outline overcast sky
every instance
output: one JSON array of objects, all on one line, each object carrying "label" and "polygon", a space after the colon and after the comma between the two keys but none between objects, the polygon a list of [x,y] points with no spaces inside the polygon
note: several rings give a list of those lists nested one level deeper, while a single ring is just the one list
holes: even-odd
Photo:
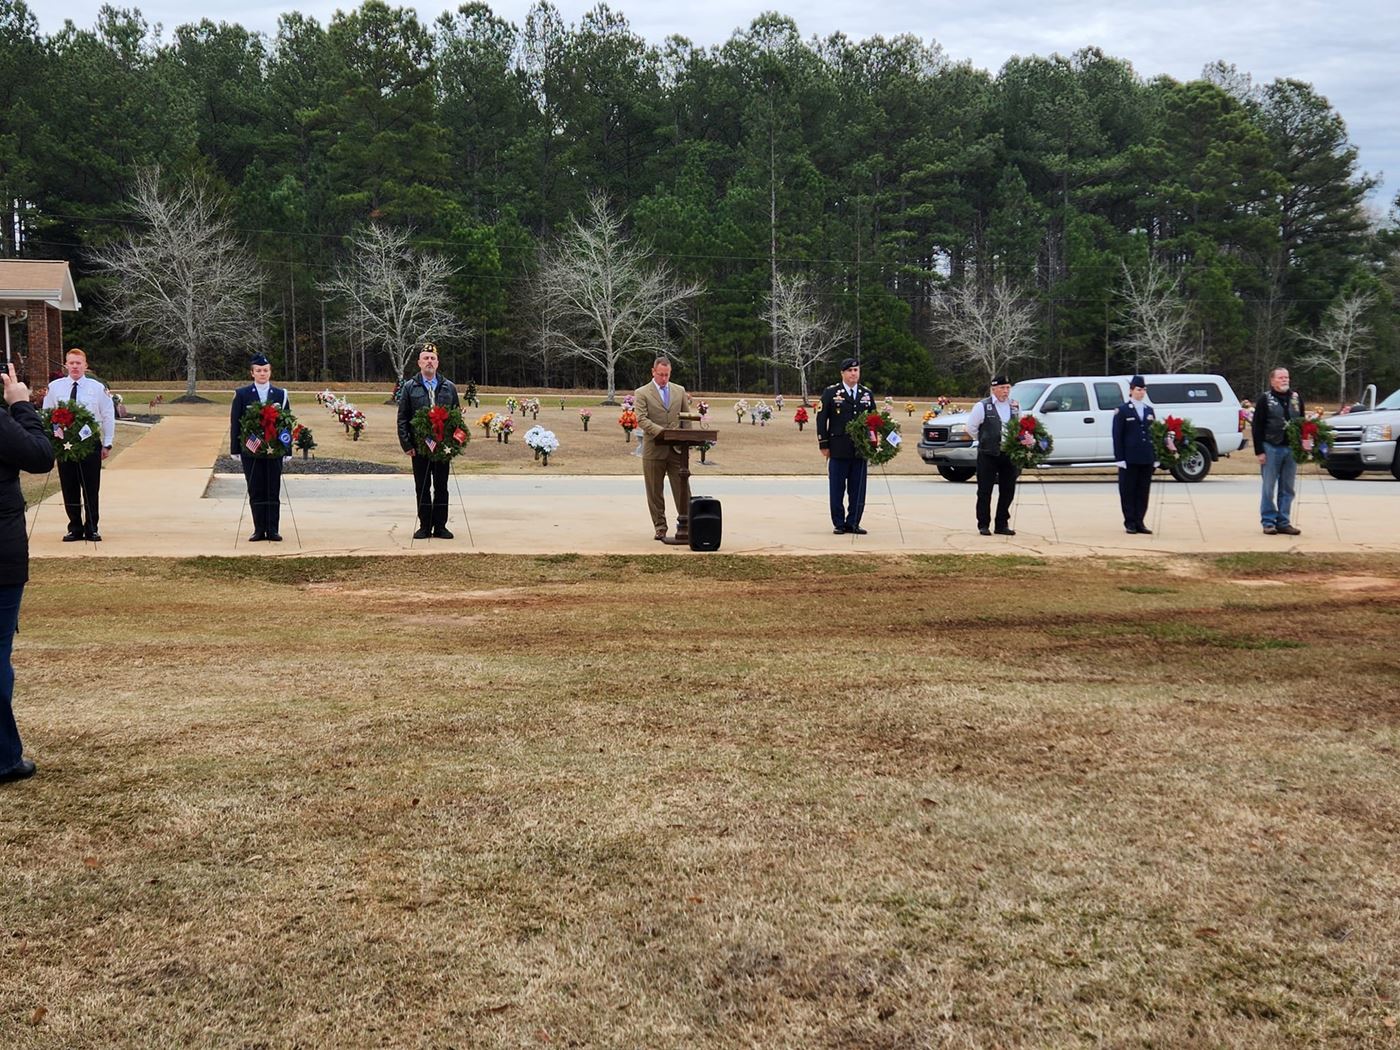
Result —
[{"label": "overcast sky", "polygon": [[[1002,0],[998,3],[952,3],[945,0],[787,0],[766,4],[740,0],[709,0],[691,5],[668,0],[615,0],[609,5],[626,15],[636,33],[657,44],[673,33],[704,45],[720,43],[764,10],[776,10],[794,19],[803,37],[841,32],[852,38],[909,33],[940,44],[948,57],[995,71],[1012,55],[1068,53],[1091,44],[1130,62],[1144,78],[1164,74],[1183,80],[1197,77],[1206,64],[1220,58],[1251,74],[1257,83],[1288,76],[1311,83],[1343,115],[1365,171],[1386,176],[1384,186],[1372,198],[1373,209],[1384,213],[1400,185],[1400,4],[1383,0],[1294,0],[1290,3],[1256,0],[1163,3],[1122,0]],[[202,0],[198,16],[231,21],[272,34],[279,12],[296,9],[326,24],[337,9],[356,5],[325,0],[267,4],[242,0]],[[53,32],[68,18],[83,28],[93,24],[101,0],[30,0],[44,32]],[[112,0],[118,6],[136,6],[168,35],[175,26],[191,20],[191,5],[173,0]],[[498,15],[522,25],[531,0],[500,0],[490,5]],[[567,21],[574,22],[594,4],[585,0],[554,0]],[[436,1],[410,4],[427,23],[455,5]]]}]

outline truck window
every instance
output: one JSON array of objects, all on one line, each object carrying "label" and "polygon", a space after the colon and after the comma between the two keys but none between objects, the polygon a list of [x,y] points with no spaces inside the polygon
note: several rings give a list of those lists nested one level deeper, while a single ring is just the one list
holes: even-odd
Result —
[{"label": "truck window", "polygon": [[1197,382],[1149,382],[1147,390],[1148,397],[1153,405],[1174,404],[1202,404],[1221,403],[1224,399],[1218,383],[1205,381]]},{"label": "truck window", "polygon": [[1099,410],[1116,410],[1125,400],[1123,391],[1117,383],[1107,382],[1097,382],[1093,385]]},{"label": "truck window", "polygon": [[1053,389],[1046,400],[1043,411],[1082,412],[1089,412],[1089,402],[1086,388],[1083,383],[1062,383]]}]

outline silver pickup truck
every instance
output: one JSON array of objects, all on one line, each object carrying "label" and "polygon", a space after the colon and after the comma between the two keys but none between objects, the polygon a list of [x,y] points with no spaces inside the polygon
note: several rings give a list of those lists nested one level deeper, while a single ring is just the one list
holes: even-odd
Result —
[{"label": "silver pickup truck", "polygon": [[1335,435],[1326,457],[1325,468],[1335,479],[1354,480],[1367,471],[1389,471],[1393,477],[1400,479],[1400,389],[1396,391],[1379,403],[1375,401],[1375,387],[1370,386],[1363,402],[1349,412],[1326,418],[1325,423],[1333,428]]},{"label": "silver pickup truck", "polygon": [[[1023,413],[1034,413],[1052,434],[1054,445],[1045,468],[1100,468],[1113,465],[1112,418],[1127,398],[1129,376],[1065,376],[1024,380],[1013,387],[1010,396]],[[1217,374],[1150,374],[1146,376],[1148,402],[1155,407],[1158,420],[1172,414],[1191,420],[1199,440],[1193,453],[1183,457],[1171,472],[1178,481],[1195,482],[1205,478],[1215,460],[1240,450],[1246,443],[1240,428],[1240,402],[1226,380]],[[944,414],[923,423],[918,450],[922,459],[948,481],[963,482],[975,477],[977,448],[966,428],[966,413]]]}]

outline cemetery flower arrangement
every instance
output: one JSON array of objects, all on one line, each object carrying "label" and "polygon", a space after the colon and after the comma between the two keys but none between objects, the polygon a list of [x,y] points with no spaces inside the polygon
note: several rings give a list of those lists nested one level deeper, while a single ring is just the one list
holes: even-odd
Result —
[{"label": "cemetery flower arrangement", "polygon": [[755,407],[755,411],[760,425],[765,425],[772,417],[773,409],[764,401],[761,399]]},{"label": "cemetery flower arrangement", "polygon": [[316,394],[316,402],[329,410],[337,399],[337,396],[328,388]]},{"label": "cemetery flower arrangement", "polygon": [[946,396],[938,396],[936,403],[939,411],[946,411],[951,403],[951,400]]},{"label": "cemetery flower arrangement", "polygon": [[888,409],[877,413],[873,411],[855,417],[846,425],[846,432],[852,441],[858,454],[872,465],[881,465],[892,459],[899,452],[900,440],[898,433],[899,428]]},{"label": "cemetery flower arrangement", "polygon": [[1189,420],[1169,415],[1163,420],[1154,420],[1151,427],[1152,438],[1156,459],[1163,467],[1170,469],[1176,466],[1182,457],[1191,455],[1196,439],[1196,432]]},{"label": "cemetery flower arrangement", "polygon": [[639,421],[636,413],[630,408],[624,408],[618,419],[619,424],[625,432],[627,439],[630,440],[630,436],[633,430],[637,428]]},{"label": "cemetery flower arrangement", "polygon": [[926,423],[935,418],[938,413],[936,409],[929,409],[922,415],[922,421]]},{"label": "cemetery flower arrangement", "polygon": [[478,418],[475,425],[483,429],[483,433],[491,434],[491,425],[495,417],[495,413],[491,412],[487,412]]},{"label": "cemetery flower arrangement", "polygon": [[508,396],[505,403],[508,414],[513,415],[519,407],[519,403],[514,396]]},{"label": "cemetery flower arrangement", "polygon": [[555,434],[551,431],[537,425],[526,432],[524,439],[528,447],[534,450],[536,458],[543,460],[543,465],[548,465],[548,457],[558,449],[560,443]]},{"label": "cemetery flower arrangement", "polygon": [[317,446],[311,428],[300,424],[293,426],[292,434],[294,446],[303,452],[303,458],[307,458],[307,454]]},{"label": "cemetery flower arrangement", "polygon": [[459,408],[440,405],[419,408],[410,423],[414,437],[415,455],[422,456],[432,461],[450,460],[461,452],[464,445],[470,441],[469,428]]},{"label": "cemetery flower arrangement", "polygon": [[710,404],[704,400],[698,400],[696,403],[696,407],[699,415],[703,418],[708,416],[710,412]]},{"label": "cemetery flower arrangement", "polygon": [[592,415],[591,409],[587,407],[579,408],[579,415],[583,424],[583,428],[586,432]]},{"label": "cemetery flower arrangement", "polygon": [[366,421],[366,417],[362,411],[352,406],[347,415],[346,422],[352,435],[353,440],[359,440],[359,437],[364,428]]},{"label": "cemetery flower arrangement", "polygon": [[1325,462],[1328,452],[1334,441],[1334,429],[1319,419],[1304,419],[1294,418],[1287,423],[1286,433],[1295,461],[1300,464]]},{"label": "cemetery flower arrangement", "polygon": [[100,446],[101,436],[98,422],[89,409],[76,400],[63,401],[44,413],[44,425],[50,436],[56,458],[64,462],[75,462],[86,458]]},{"label": "cemetery flower arrangement", "polygon": [[534,398],[522,399],[520,404],[522,415],[527,412],[531,414],[532,418],[536,418],[540,409],[540,403],[538,399]]},{"label": "cemetery flower arrangement", "polygon": [[293,430],[297,425],[295,417],[280,404],[264,404],[255,402],[248,406],[240,420],[240,438],[242,449],[255,457],[283,457],[291,455],[293,448]]},{"label": "cemetery flower arrangement", "polygon": [[741,398],[735,404],[734,409],[736,413],[736,422],[741,423],[744,415],[749,412],[749,404],[747,400]]},{"label": "cemetery flower arrangement", "polygon": [[621,399],[621,404],[624,411],[635,411],[635,395],[631,394],[627,394]]},{"label": "cemetery flower arrangement", "polygon": [[795,412],[794,416],[794,420],[800,426],[808,422],[810,418],[806,408],[799,406]]},{"label": "cemetery flower arrangement", "polygon": [[906,402],[905,407],[907,414],[911,417],[916,408],[915,403],[911,402]]},{"label": "cemetery flower arrangement", "polygon": [[490,433],[498,437],[498,441],[508,441],[508,437],[514,431],[514,421],[512,416],[496,414],[490,421]]},{"label": "cemetery flower arrangement", "polygon": [[1027,414],[1013,420],[1011,424],[1003,427],[1002,451],[1018,469],[1033,468],[1043,461],[1053,448],[1053,439],[1042,422],[1032,415]]}]

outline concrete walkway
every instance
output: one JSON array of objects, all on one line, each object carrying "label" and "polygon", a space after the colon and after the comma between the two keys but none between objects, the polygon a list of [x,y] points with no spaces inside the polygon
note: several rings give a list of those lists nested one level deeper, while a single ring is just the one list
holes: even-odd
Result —
[{"label": "concrete walkway", "polygon": [[[212,464],[227,442],[227,428],[216,418],[168,417],[114,460],[102,480],[102,543],[62,543],[67,520],[57,491],[30,510],[32,557],[48,557],[441,553],[445,552],[695,554],[653,541],[639,474],[625,477],[552,474],[462,477],[455,482],[450,519],[456,540],[413,541],[414,497],[411,475],[301,475],[284,478],[281,544],[252,544],[241,475],[212,475]],[[1071,556],[1213,551],[1400,551],[1400,531],[1392,527],[1400,486],[1386,476],[1345,483],[1309,475],[1301,479],[1294,520],[1305,531],[1301,537],[1265,537],[1257,526],[1258,480],[1254,476],[1212,477],[1195,486],[1165,481],[1154,488],[1149,521],[1153,536],[1125,535],[1111,474],[1023,478],[1014,507],[1016,537],[979,537],[973,523],[974,486],[947,483],[930,471],[926,477],[871,477],[863,537],[833,535],[829,524],[825,478],[707,476],[698,466],[692,480],[693,493],[719,497],[724,507],[724,553],[806,554],[863,552],[1012,553]]]}]

